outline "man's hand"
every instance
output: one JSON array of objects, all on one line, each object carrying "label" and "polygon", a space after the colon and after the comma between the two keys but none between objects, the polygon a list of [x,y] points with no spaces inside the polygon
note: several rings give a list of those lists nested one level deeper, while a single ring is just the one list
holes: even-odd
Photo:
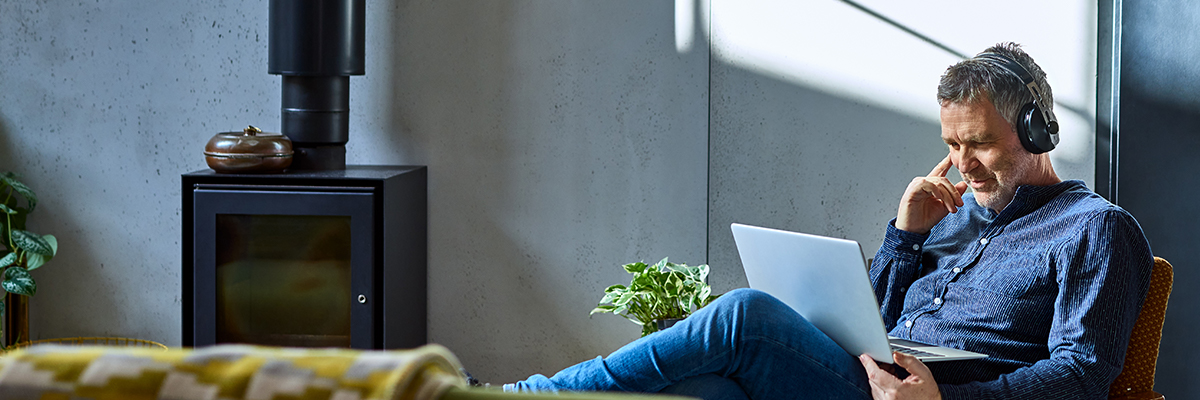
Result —
[{"label": "man's hand", "polygon": [[931,372],[921,361],[910,355],[894,352],[893,357],[896,365],[908,371],[910,375],[901,380],[891,373],[880,368],[870,356],[863,354],[858,357],[866,370],[872,392],[872,397],[877,400],[889,399],[888,400],[920,399],[941,400],[940,392]]},{"label": "man's hand", "polygon": [[897,217],[895,224],[896,228],[913,233],[923,234],[927,233],[941,220],[950,213],[957,212],[958,207],[963,206],[962,194],[967,190],[967,182],[961,182],[953,185],[946,176],[952,164],[949,154],[927,176],[914,178],[907,188],[900,202]]}]

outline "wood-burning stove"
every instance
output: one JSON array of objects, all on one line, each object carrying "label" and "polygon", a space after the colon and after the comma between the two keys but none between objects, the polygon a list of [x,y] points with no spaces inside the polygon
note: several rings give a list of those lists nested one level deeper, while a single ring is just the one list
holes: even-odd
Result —
[{"label": "wood-burning stove", "polygon": [[349,76],[364,74],[365,0],[270,0],[268,73],[282,76],[281,132],[292,140],[295,155],[285,174],[220,174],[207,169],[182,176],[183,244],[183,345],[188,346],[234,343],[316,347],[399,348],[419,346],[426,342],[426,168],[417,166],[346,166],[345,152],[349,123]]},{"label": "wood-burning stove", "polygon": [[219,174],[207,169],[183,175],[183,345],[188,346],[231,343],[310,347],[405,348],[426,343],[426,167],[352,166],[342,170],[263,175]]}]

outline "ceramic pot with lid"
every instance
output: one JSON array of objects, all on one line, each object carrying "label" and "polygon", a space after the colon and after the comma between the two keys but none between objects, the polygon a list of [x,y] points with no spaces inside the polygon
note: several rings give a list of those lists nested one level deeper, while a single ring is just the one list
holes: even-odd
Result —
[{"label": "ceramic pot with lid", "polygon": [[219,173],[268,173],[281,172],[291,165],[294,153],[291,140],[280,133],[265,133],[252,125],[240,132],[224,132],[216,134],[207,144],[204,152],[208,166]]}]

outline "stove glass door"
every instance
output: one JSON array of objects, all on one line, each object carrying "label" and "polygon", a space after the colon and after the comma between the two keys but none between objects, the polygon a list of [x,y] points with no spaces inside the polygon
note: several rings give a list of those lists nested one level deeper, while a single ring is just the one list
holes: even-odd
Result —
[{"label": "stove glass door", "polygon": [[216,218],[217,229],[216,246],[216,339],[218,343],[242,343],[297,347],[351,347],[351,302],[345,300],[351,298],[350,216],[318,216],[218,214]]},{"label": "stove glass door", "polygon": [[196,189],[195,195],[195,345],[238,343],[294,347],[340,347],[373,348],[375,339],[373,276],[373,205],[371,193],[302,191],[255,191]]}]

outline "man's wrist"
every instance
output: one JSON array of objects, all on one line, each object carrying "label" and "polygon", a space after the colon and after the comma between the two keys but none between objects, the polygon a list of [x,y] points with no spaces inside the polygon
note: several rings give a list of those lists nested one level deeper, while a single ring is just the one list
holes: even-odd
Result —
[{"label": "man's wrist", "polygon": [[925,242],[929,236],[929,233],[924,234],[914,233],[900,229],[895,226],[895,219],[889,222],[881,250],[887,255],[895,258],[907,261],[915,262],[919,261]]},{"label": "man's wrist", "polygon": [[904,223],[898,216],[894,221],[893,226],[902,231],[920,235],[925,235],[929,233],[931,229],[916,226]]}]

